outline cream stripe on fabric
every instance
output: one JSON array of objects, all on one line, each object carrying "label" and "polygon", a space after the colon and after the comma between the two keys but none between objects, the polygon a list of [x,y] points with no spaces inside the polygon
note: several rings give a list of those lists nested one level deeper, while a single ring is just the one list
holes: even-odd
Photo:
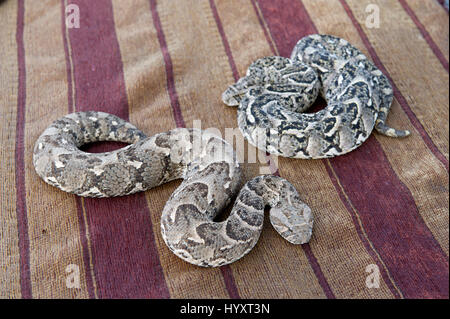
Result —
[{"label": "cream stripe on fabric", "polygon": [[[32,286],[32,294],[34,298],[86,298],[87,294],[80,236],[76,205],[74,196],[63,192],[43,182],[35,172],[32,163],[32,154],[35,141],[42,132],[51,122],[68,113],[67,79],[64,47],[62,34],[61,1],[55,0],[25,2],[25,25],[24,36],[27,77],[27,98],[25,136],[25,164],[26,194],[30,248],[30,267]],[[67,274],[65,269],[70,265],[70,272],[79,270],[80,280],[80,289],[67,288],[66,283]]]},{"label": "cream stripe on fabric", "polygon": [[0,44],[0,62],[0,94],[2,101],[0,108],[0,161],[2,168],[1,174],[0,189],[1,208],[0,215],[0,298],[21,298],[20,273],[20,257],[16,208],[15,169],[15,153],[16,135],[18,80],[18,69],[16,35],[17,1],[8,1],[0,7]]}]

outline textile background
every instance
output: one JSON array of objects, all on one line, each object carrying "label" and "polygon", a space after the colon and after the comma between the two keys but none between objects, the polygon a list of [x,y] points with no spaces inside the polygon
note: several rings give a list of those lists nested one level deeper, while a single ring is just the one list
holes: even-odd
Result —
[{"label": "textile background", "polygon": [[[0,173],[0,298],[449,298],[449,293],[449,135],[449,15],[442,1],[429,0],[121,0],[0,0]],[[243,75],[251,62],[260,57],[271,55],[289,56],[294,45],[302,37],[312,33],[327,33],[343,37],[363,51],[391,79],[395,92],[395,100],[387,121],[391,126],[411,130],[412,135],[405,139],[393,139],[374,134],[361,147],[347,155],[327,160],[299,160],[279,158],[276,173],[292,182],[315,215],[314,235],[309,245],[297,246],[287,243],[266,223],[259,242],[251,253],[236,263],[219,268],[205,269],[188,264],[171,253],[162,240],[159,225],[162,208],[178,181],[136,195],[109,199],[83,199],[60,191],[46,184],[35,174],[32,164],[32,151],[36,138],[54,120],[70,112],[89,110],[105,111],[127,119],[149,135],[179,127],[192,127],[195,120],[201,120],[202,129],[217,128],[224,134],[226,128],[236,128],[236,109],[222,104],[220,97],[225,88]],[[65,25],[65,7],[75,3],[80,11],[80,28],[70,28]],[[366,285],[367,265],[377,265],[380,276],[380,287],[369,289]],[[380,27],[371,28],[366,22],[368,4],[376,4],[380,10]],[[245,165],[246,179],[260,173],[263,162]],[[79,269],[80,288],[68,288],[65,279]],[[99,145],[90,149],[100,152],[110,146]],[[252,147],[246,147],[244,155],[251,153]]]}]

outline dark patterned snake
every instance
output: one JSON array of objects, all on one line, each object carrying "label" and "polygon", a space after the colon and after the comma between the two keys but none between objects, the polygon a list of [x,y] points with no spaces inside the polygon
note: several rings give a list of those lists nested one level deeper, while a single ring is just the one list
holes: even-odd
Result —
[{"label": "dark patterned snake", "polygon": [[[293,49],[290,59],[276,56],[262,58],[251,64],[246,75],[226,90],[222,96],[223,103],[232,106],[238,106],[238,125],[245,138],[253,145],[269,153],[286,157],[311,159],[332,157],[350,152],[362,144],[370,135],[374,127],[379,133],[392,137],[403,137],[409,135],[409,131],[396,130],[387,126],[385,122],[393,100],[393,90],[386,76],[356,48],[343,39],[334,36],[316,34],[302,38]],[[314,114],[302,113],[314,103],[320,92],[328,106]]]},{"label": "dark patterned snake", "polygon": [[[221,266],[238,260],[249,252],[257,242],[262,229],[265,206],[270,206],[270,221],[279,234],[291,243],[302,244],[309,241],[312,233],[313,217],[308,206],[302,202],[295,188],[288,182],[280,177],[269,175],[255,177],[244,185],[237,196],[231,212],[226,221],[214,221],[220,212],[229,204],[241,185],[241,169],[234,150],[226,141],[205,131],[190,129],[176,129],[149,137],[129,123],[113,115],[100,112],[82,112],[70,114],[59,119],[49,126],[36,141],[33,156],[33,163],[37,173],[44,181],[64,191],[85,197],[106,197],[126,195],[152,188],[175,179],[184,179],[170,197],[163,210],[161,220],[162,237],[170,250],[187,262],[206,267]],[[84,144],[97,141],[119,141],[131,144],[119,150],[103,153],[86,153],[78,148]]]}]

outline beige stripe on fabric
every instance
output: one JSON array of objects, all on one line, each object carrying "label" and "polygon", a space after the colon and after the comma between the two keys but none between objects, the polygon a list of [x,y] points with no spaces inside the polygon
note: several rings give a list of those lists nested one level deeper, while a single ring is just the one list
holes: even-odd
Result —
[{"label": "beige stripe on fabric", "polygon": [[[216,5],[224,30],[227,39],[230,46],[235,63],[240,77],[245,76],[249,65],[256,60],[263,57],[272,55],[270,45],[265,37],[264,31],[261,27],[259,22],[258,17],[250,0],[246,1],[233,0],[229,1],[225,0],[215,0]],[[233,124],[237,126],[236,113],[237,108],[232,108],[233,112]],[[224,108],[231,108],[225,106],[223,105]]]},{"label": "beige stripe on fabric", "polygon": [[[225,106],[221,100],[221,95],[228,85],[234,82],[229,62],[209,2],[210,1],[198,1],[181,2],[173,1],[160,3],[161,22],[165,31],[170,54],[173,60],[176,86],[187,127],[192,126],[194,120],[201,120],[202,128],[218,128],[223,134],[226,128],[236,129],[236,109]],[[300,248],[289,245],[269,227],[265,227],[257,247],[247,256],[230,266],[240,295],[244,298],[255,297],[270,297],[274,298],[283,296],[296,297],[317,297],[324,296],[322,291],[304,253]],[[246,180],[259,173],[258,165],[252,164],[246,166]],[[294,269],[303,276],[292,276]],[[245,10],[240,7],[242,13],[251,13],[251,10]],[[253,16],[253,23],[257,23],[255,16]],[[249,154],[246,148],[243,155]],[[306,286],[312,286],[312,289],[305,289]],[[238,31],[245,33],[244,28]],[[236,130],[237,136],[242,136]],[[301,253],[296,253],[296,248]]]},{"label": "beige stripe on fabric", "polygon": [[9,1],[0,6],[0,62],[0,94],[2,102],[0,106],[0,160],[1,166],[0,197],[0,298],[21,298],[20,273],[20,257],[16,208],[15,167],[15,148],[18,83],[18,68],[16,39],[17,11],[17,1]]},{"label": "beige stripe on fabric", "polygon": [[[32,153],[36,139],[50,123],[68,112],[68,99],[66,65],[62,34],[61,1],[57,0],[45,1],[25,1],[25,23],[24,36],[26,71],[26,89],[25,164],[26,194],[29,238],[30,242],[30,267],[32,286],[32,293],[34,298],[87,298],[87,293],[76,204],[73,196],[63,192],[43,182],[35,172],[32,163]],[[66,287],[66,267],[71,264],[78,266],[80,271],[80,289],[70,289]]]},{"label": "beige stripe on fabric", "polygon": [[[427,147],[419,134],[414,128],[396,100],[395,99],[388,117],[388,123],[397,128],[405,128],[413,131],[412,135],[404,139],[395,139],[382,136],[375,132],[374,134],[381,145],[392,167],[400,179],[410,190],[420,213],[425,222],[444,251],[448,254],[448,211],[449,203],[447,186],[449,181],[447,172],[441,163]],[[338,0],[303,0],[305,5],[319,32],[335,34],[346,39],[360,49],[368,56],[368,52],[352,23]],[[397,25],[399,21],[391,21]],[[397,54],[394,50],[391,54]]]},{"label": "beige stripe on fabric", "polygon": [[[135,0],[127,2],[119,0],[113,0],[114,15],[117,35],[121,51],[129,105],[130,121],[145,132],[149,136],[172,129],[176,127],[172,114],[171,105],[167,89],[167,82],[165,65],[157,35],[153,22],[149,0]],[[160,218],[164,205],[180,182],[172,182],[146,192],[146,197],[151,215],[156,243],[160,253],[159,257],[169,290],[171,298],[227,298],[228,294],[220,270],[216,269],[205,269],[190,265],[180,259],[170,252],[161,237]]]},{"label": "beige stripe on fabric", "polygon": [[[346,0],[370,41],[374,46],[379,57],[408,102],[411,108],[433,141],[448,160],[449,136],[449,97],[448,93],[449,81],[449,75],[435,55],[399,2],[382,0]],[[366,7],[370,4],[378,5],[380,9],[380,28],[367,28],[364,22],[367,18]],[[448,30],[445,30],[448,36]]]},{"label": "beige stripe on fabric", "polygon": [[449,59],[449,15],[436,0],[406,0],[406,1],[427,31],[448,61]]},{"label": "beige stripe on fabric", "polygon": [[[299,191],[302,198],[314,210],[315,216],[314,234],[311,243],[311,247],[329,284],[336,297],[371,298],[392,298],[392,294],[384,282],[381,283],[380,289],[375,290],[366,288],[365,283],[366,274],[365,269],[368,264],[374,263],[358,236],[350,216],[341,202],[321,161],[308,161],[279,158],[280,174],[294,184]],[[251,1],[244,3],[233,1],[218,1],[217,5],[233,54],[239,73],[244,74],[249,64],[259,57],[273,55],[255,14]],[[303,254],[302,249],[288,244],[286,255]],[[314,292],[310,282],[306,286],[294,288],[296,290],[303,290],[307,287]],[[295,291],[293,297],[301,296],[304,292]],[[272,238],[259,244],[270,245]],[[251,276],[251,269],[241,268]],[[338,247],[336,243],[345,243],[345,247]],[[276,255],[279,249],[274,245],[273,251]],[[301,270],[290,270],[299,275]],[[286,277],[284,281],[290,282],[292,278]],[[243,6],[246,10],[237,10]],[[272,233],[277,237],[276,233],[266,229]],[[329,207],[333,207],[332,214]]]}]

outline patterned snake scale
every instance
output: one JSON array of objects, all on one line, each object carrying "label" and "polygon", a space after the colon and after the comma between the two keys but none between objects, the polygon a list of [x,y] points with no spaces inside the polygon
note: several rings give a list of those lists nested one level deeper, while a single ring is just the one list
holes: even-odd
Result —
[{"label": "patterned snake scale", "polygon": [[[403,137],[409,135],[409,131],[396,130],[387,126],[385,122],[393,99],[393,90],[386,76],[356,48],[343,39],[334,36],[315,34],[302,38],[293,49],[290,59],[276,56],[262,58],[251,64],[245,77],[229,87],[222,95],[223,103],[232,106],[238,106],[238,125],[245,138],[253,145],[269,153],[286,157],[310,159],[326,158],[344,154],[353,150],[362,144],[370,135],[374,127],[379,133],[392,137]],[[327,107],[313,114],[302,113],[314,103],[320,93],[327,103]]]},{"label": "patterned snake scale", "polygon": [[[233,148],[226,141],[205,131],[190,129],[175,129],[149,137],[129,123],[113,115],[100,112],[81,112],[67,115],[57,120],[44,131],[35,143],[33,162],[37,174],[48,183],[64,191],[85,197],[106,197],[126,195],[152,188],[175,179],[184,180],[169,198],[162,212],[161,224],[162,236],[169,249],[182,259],[193,264],[206,267],[219,266],[234,262],[248,253],[256,244],[262,230],[265,205],[270,207],[270,221],[279,234],[294,245],[309,242],[312,232],[313,218],[310,208],[302,202],[295,188],[288,182],[280,177],[269,175],[255,177],[244,185],[237,196],[231,212],[225,221],[214,221],[220,212],[229,204],[241,185],[241,169]],[[131,144],[121,149],[103,153],[86,153],[78,148],[84,144],[97,141],[118,141]]]}]

